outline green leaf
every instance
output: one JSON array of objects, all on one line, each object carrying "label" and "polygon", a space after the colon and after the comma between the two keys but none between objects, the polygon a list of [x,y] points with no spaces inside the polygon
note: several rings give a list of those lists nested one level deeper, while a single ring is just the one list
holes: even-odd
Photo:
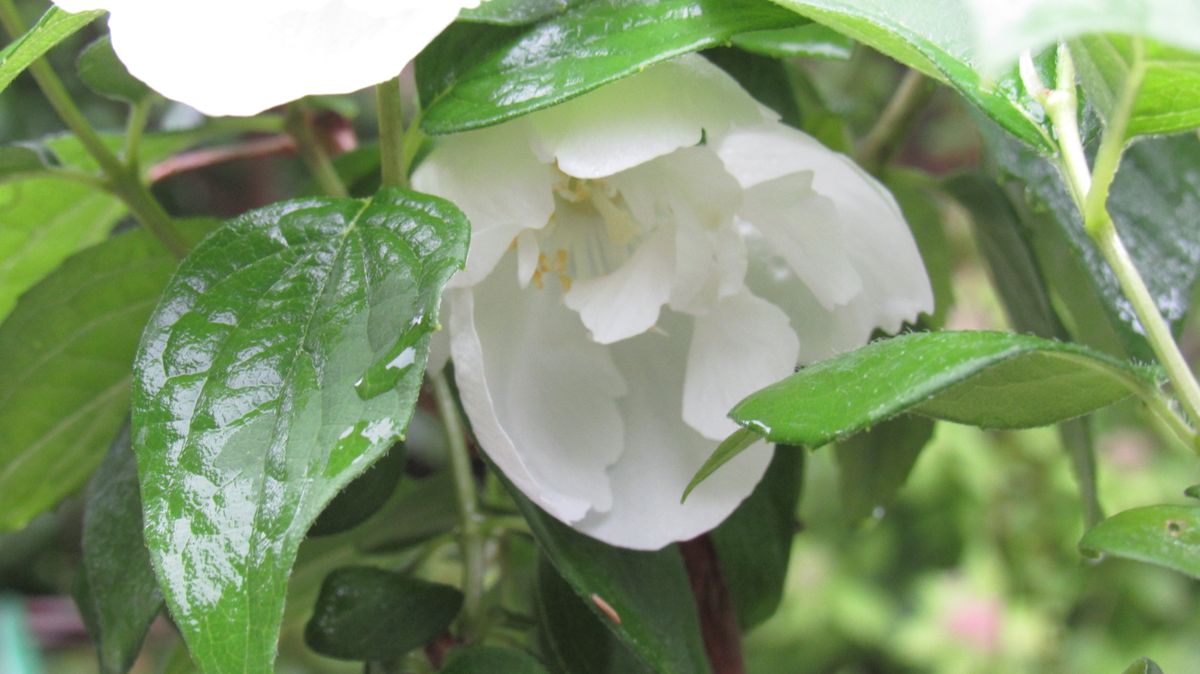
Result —
[{"label": "green leaf", "polygon": [[733,37],[732,42],[734,46],[750,52],[774,58],[804,57],[837,60],[848,60],[853,53],[854,43],[852,39],[821,24],[812,23],[789,28],[743,33]]},{"label": "green leaf", "polygon": [[89,11],[72,14],[60,10],[56,7],[51,7],[27,33],[0,50],[0,92],[6,89],[13,80],[39,58],[56,45],[88,24],[103,13],[102,11]]},{"label": "green leaf", "polygon": [[459,16],[459,20],[500,25],[525,25],[565,11],[568,7],[579,4],[583,0],[488,0],[477,7],[463,10]]},{"label": "green leaf", "polygon": [[1200,578],[1200,506],[1158,505],[1133,509],[1119,513],[1095,526],[1085,534],[1079,544],[1080,549],[1086,553],[1097,553],[1146,562],[1172,569],[1196,578]]},{"label": "green leaf", "polygon": [[111,447],[108,454],[92,479],[88,489],[82,536],[83,558],[77,599],[82,607],[88,629],[96,643],[102,672],[106,674],[122,674],[128,672],[137,656],[149,627],[164,605],[143,539],[143,524],[135,455],[132,450],[127,425]]},{"label": "green leaf", "polygon": [[446,631],[463,606],[463,594],[454,587],[420,580],[396,573],[369,567],[346,567],[332,571],[323,584],[312,617],[305,629],[305,641],[316,652],[338,659],[360,661],[386,661],[399,658],[431,641]]},{"label": "green leaf", "polygon": [[652,674],[651,670],[620,641],[613,632],[603,625],[600,618],[586,606],[584,602],[543,556],[539,561],[536,591],[536,603],[540,642],[546,658],[553,666],[554,671],[575,674]]},{"label": "green leaf", "polygon": [[1148,658],[1140,658],[1139,660],[1128,667],[1123,674],[1163,674],[1163,672],[1157,664]]},{"label": "green leaf", "polygon": [[[17,529],[79,488],[96,467],[127,416],[130,397],[131,367],[143,325],[177,263],[173,256],[144,231],[132,229],[72,257],[22,297],[14,312],[0,326],[0,417],[0,530]],[[200,221],[187,227],[195,239],[210,226]]]},{"label": "green leaf", "polygon": [[43,155],[32,147],[21,145],[10,145],[0,147],[0,180],[10,179],[14,177],[25,177],[29,174],[42,172],[47,170],[48,166]]},{"label": "green leaf", "polygon": [[1117,35],[1099,35],[1082,38],[1071,45],[1088,99],[1106,120],[1111,119],[1132,100],[1126,137],[1183,132],[1200,126],[1200,53],[1164,46],[1159,43]]},{"label": "green leaf", "polygon": [[[1145,140],[1128,149],[1111,190],[1109,210],[1132,257],[1165,319],[1178,332],[1187,315],[1193,290],[1200,279],[1200,228],[1195,226],[1194,214],[1200,211],[1200,146],[1198,138],[1189,135]],[[1119,352],[1140,360],[1152,361],[1154,356],[1115,277],[1083,229],[1081,217],[1057,170],[1048,162],[996,133],[988,133],[984,135],[1006,181],[1023,197],[1032,220],[1026,224],[1041,235],[1054,230],[1071,260],[1042,262],[1043,274],[1063,274],[1070,264],[1080,270],[1100,314],[1095,322],[1083,313],[1090,306],[1074,295],[1060,307],[1070,315],[1068,322],[1088,329],[1072,328],[1072,335],[1079,341],[1096,339],[1100,330],[1106,330],[1119,345]],[[1067,291],[1073,284],[1056,280],[1050,284],[1058,294]],[[1104,346],[1098,339],[1087,343]]]},{"label": "green leaf", "polygon": [[469,227],[463,214],[443,199],[386,189],[370,200],[312,199],[279,203],[236,218],[206,239],[184,261],[149,322],[135,364],[133,424],[146,519],[146,537],[169,607],[198,664],[206,673],[271,672],[289,572],[302,539],[325,505],[404,434],[415,404],[444,283],[464,263]]},{"label": "green leaf", "polygon": [[154,94],[150,88],[132,76],[113,51],[110,36],[105,35],[86,47],[80,54],[78,64],[78,73],[83,82],[93,91],[101,95],[115,100],[133,103],[139,102]]},{"label": "green leaf", "polygon": [[1017,138],[1048,155],[1056,151],[1042,109],[1028,95],[1014,66],[998,77],[984,77],[973,54],[974,38],[972,19],[966,0],[923,0],[919,2],[896,2],[892,0],[777,0],[780,4],[869,46],[952,87]]},{"label": "green leaf", "polygon": [[547,558],[595,616],[653,671],[662,674],[699,674],[709,672],[696,609],[684,564],[676,546],[670,546],[653,553],[612,547],[579,533],[545,513],[504,481]]},{"label": "green leaf", "polygon": [[753,394],[734,407],[729,417],[745,428],[725,441],[698,473],[685,494],[761,436],[771,442],[816,448],[835,440],[840,440],[906,412],[988,428],[1026,428],[1051,424],[1077,417],[1137,393],[1146,395],[1157,386],[1150,372],[1076,345],[1017,334],[994,332],[913,333],[873,343],[862,349],[809,366],[788,378]]},{"label": "green leaf", "polygon": [[[597,0],[579,5],[523,31],[511,32],[448,31],[417,60],[420,94],[426,107],[421,126],[431,134],[447,134],[495,124],[556,104],[642,70],[656,62],[721,44],[740,32],[788,27],[798,22],[794,15],[763,0],[661,0],[651,3],[635,0]],[[470,43],[465,52],[454,47]]]},{"label": "green leaf", "polygon": [[920,453],[933,436],[934,422],[928,418],[906,415],[885,421],[868,431],[852,437],[838,444],[835,449],[836,458],[839,469],[839,488],[844,512],[849,520],[856,522],[872,515],[877,508],[889,508],[894,502],[897,494],[907,479]]},{"label": "green leaf", "polygon": [[747,630],[765,621],[775,613],[783,596],[796,526],[796,512],[803,482],[805,456],[803,448],[777,447],[766,474],[749,497],[718,527],[710,533],[741,629]]},{"label": "green leaf", "polygon": [[519,651],[491,646],[470,646],[453,651],[445,666],[440,670],[441,674],[549,674],[539,661],[529,654]]},{"label": "green leaf", "polygon": [[406,452],[403,443],[397,443],[365,472],[354,480],[326,506],[308,533],[309,537],[332,535],[351,529],[367,520],[389,500],[396,489],[405,468]]},{"label": "green leaf", "polygon": [[954,275],[959,261],[947,238],[942,210],[936,201],[938,197],[932,190],[927,177],[914,171],[890,170],[884,181],[900,207],[916,242],[934,293],[934,312],[924,320],[923,326],[935,329],[941,328],[955,301],[954,292]]}]

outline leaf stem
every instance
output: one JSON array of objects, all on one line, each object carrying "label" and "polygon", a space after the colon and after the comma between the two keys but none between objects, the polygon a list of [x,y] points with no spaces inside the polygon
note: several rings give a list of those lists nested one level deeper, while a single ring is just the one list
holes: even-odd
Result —
[{"label": "leaf stem", "polygon": [[[178,258],[185,257],[188,246],[171,218],[147,188],[134,168],[124,165],[94,129],[83,113],[75,103],[68,90],[44,57],[30,65],[29,70],[49,103],[66,126],[79,140],[107,177],[114,193],[123,200],[135,218]],[[0,24],[15,40],[29,30],[12,0],[0,0]]]},{"label": "leaf stem", "polygon": [[455,485],[460,524],[460,544],[463,560],[463,591],[465,596],[463,613],[462,636],[465,641],[475,641],[482,635],[485,563],[484,556],[484,534],[476,496],[476,484],[472,471],[471,458],[456,400],[448,380],[443,372],[430,374],[438,410],[447,433],[449,458]]},{"label": "leaf stem", "polygon": [[873,173],[877,172],[899,148],[901,142],[906,137],[905,133],[933,91],[923,75],[914,69],[909,69],[903,77],[895,93],[889,101],[877,121],[860,143],[858,154],[858,162]]},{"label": "leaf stem", "polygon": [[[1060,149],[1060,166],[1084,221],[1084,228],[1116,276],[1124,295],[1133,308],[1155,355],[1166,371],[1175,393],[1192,423],[1200,422],[1200,386],[1180,350],[1156,303],[1121,239],[1107,207],[1107,193],[1115,175],[1126,140],[1126,132],[1131,110],[1141,78],[1136,75],[1123,92],[1118,109],[1114,110],[1105,129],[1096,163],[1096,180],[1088,166],[1078,128],[1078,105],[1074,69],[1069,50],[1061,43],[1058,50],[1058,69],[1056,87],[1051,91],[1029,87],[1032,58],[1027,54],[1023,56],[1022,71],[1027,80],[1027,87],[1043,104],[1052,123]],[[1154,405],[1155,412],[1164,418],[1170,427],[1194,449],[1200,452],[1200,438],[1190,426],[1181,419],[1165,405]]]},{"label": "leaf stem", "polygon": [[136,172],[140,174],[140,146],[143,135],[149,121],[150,103],[148,98],[132,104],[127,123],[125,144],[123,156],[126,164]]},{"label": "leaf stem", "polygon": [[285,127],[295,142],[298,153],[323,192],[330,196],[344,198],[349,196],[349,191],[334,167],[327,152],[313,131],[310,111],[301,101],[290,106]]},{"label": "leaf stem", "polygon": [[403,103],[398,77],[376,85],[377,108],[381,154],[382,185],[386,187],[406,188],[408,186],[407,167],[411,159],[406,150],[406,137],[403,119]]}]

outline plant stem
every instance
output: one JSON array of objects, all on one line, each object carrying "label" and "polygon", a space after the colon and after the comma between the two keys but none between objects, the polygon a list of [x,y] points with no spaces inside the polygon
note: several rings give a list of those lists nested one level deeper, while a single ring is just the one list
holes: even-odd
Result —
[{"label": "plant stem", "polygon": [[899,148],[900,144],[906,136],[906,132],[932,91],[924,76],[916,70],[909,69],[903,77],[896,91],[874,125],[860,143],[858,154],[858,162],[872,172],[877,172]]},{"label": "plant stem", "polygon": [[301,102],[291,105],[285,126],[288,132],[294,140],[299,154],[323,192],[330,196],[344,198],[349,196],[349,191],[334,167],[327,153],[313,132],[309,111]]},{"label": "plant stem", "polygon": [[132,168],[135,172],[140,173],[140,143],[149,120],[150,104],[146,99],[132,105],[127,124],[124,152],[124,158],[126,165]]},{"label": "plant stem", "polygon": [[409,159],[406,152],[403,116],[403,103],[398,77],[377,85],[376,90],[378,120],[380,137],[382,185],[386,187],[406,188],[408,186],[407,169]]},{"label": "plant stem", "polygon": [[[110,181],[113,193],[123,199],[135,218],[178,258],[185,257],[188,246],[171,218],[148,190],[135,169],[123,164],[93,128],[49,63],[43,58],[30,65],[29,70],[47,100],[66,126],[80,141]],[[12,0],[0,0],[0,23],[15,40],[28,30]]]},{"label": "plant stem", "polygon": [[463,591],[465,596],[463,613],[462,636],[465,641],[474,641],[481,637],[483,616],[483,597],[485,568],[482,520],[478,511],[475,480],[472,472],[471,459],[456,401],[449,382],[443,372],[430,374],[438,410],[446,430],[450,464],[454,479],[460,523],[460,544],[463,560]]}]

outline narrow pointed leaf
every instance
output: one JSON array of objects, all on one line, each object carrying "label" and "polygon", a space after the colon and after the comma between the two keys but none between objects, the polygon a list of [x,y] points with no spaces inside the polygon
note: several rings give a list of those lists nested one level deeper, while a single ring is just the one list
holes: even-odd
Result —
[{"label": "narrow pointed leaf", "polygon": [[85,26],[104,12],[98,11],[89,11],[72,14],[60,10],[56,7],[51,7],[35,25],[23,36],[19,37],[0,51],[0,93],[4,90],[15,78],[45,53],[65,39]]},{"label": "narrow pointed leaf", "polygon": [[232,220],[197,247],[179,269],[150,320],[136,360],[132,419],[146,519],[146,537],[169,607],[198,665],[206,674],[271,672],[288,577],[301,540],[325,505],[404,434],[415,404],[444,283],[464,262],[469,229],[464,216],[447,201],[403,191],[385,190],[371,200],[313,199],[279,203]]},{"label": "narrow pointed leaf", "polygon": [[1125,670],[1124,674],[1163,674],[1162,669],[1154,662],[1147,658],[1141,658],[1131,665]]},{"label": "narrow pointed leaf", "polygon": [[436,42],[417,60],[419,86],[426,108],[422,120],[423,129],[434,134],[445,134],[495,124],[559,103],[641,70],[657,62],[724,43],[740,32],[790,27],[800,22],[797,16],[764,0],[661,0],[649,3],[638,0],[600,0],[581,4],[517,33],[449,31],[440,42],[450,41],[464,45],[464,49],[448,49]]},{"label": "narrow pointed leaf", "polygon": [[1133,509],[1116,514],[1089,530],[1078,545],[1086,553],[1098,553],[1145,562],[1172,569],[1196,578],[1200,578],[1200,506],[1158,505]]}]

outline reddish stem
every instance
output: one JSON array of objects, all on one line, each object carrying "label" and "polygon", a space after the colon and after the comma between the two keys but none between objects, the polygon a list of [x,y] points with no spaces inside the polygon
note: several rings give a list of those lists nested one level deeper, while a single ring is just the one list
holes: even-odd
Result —
[{"label": "reddish stem", "polygon": [[730,595],[722,573],[714,544],[708,535],[704,535],[680,544],[680,550],[688,573],[690,585],[696,602],[702,635],[713,674],[745,674],[746,670],[741,649],[741,637]]}]

